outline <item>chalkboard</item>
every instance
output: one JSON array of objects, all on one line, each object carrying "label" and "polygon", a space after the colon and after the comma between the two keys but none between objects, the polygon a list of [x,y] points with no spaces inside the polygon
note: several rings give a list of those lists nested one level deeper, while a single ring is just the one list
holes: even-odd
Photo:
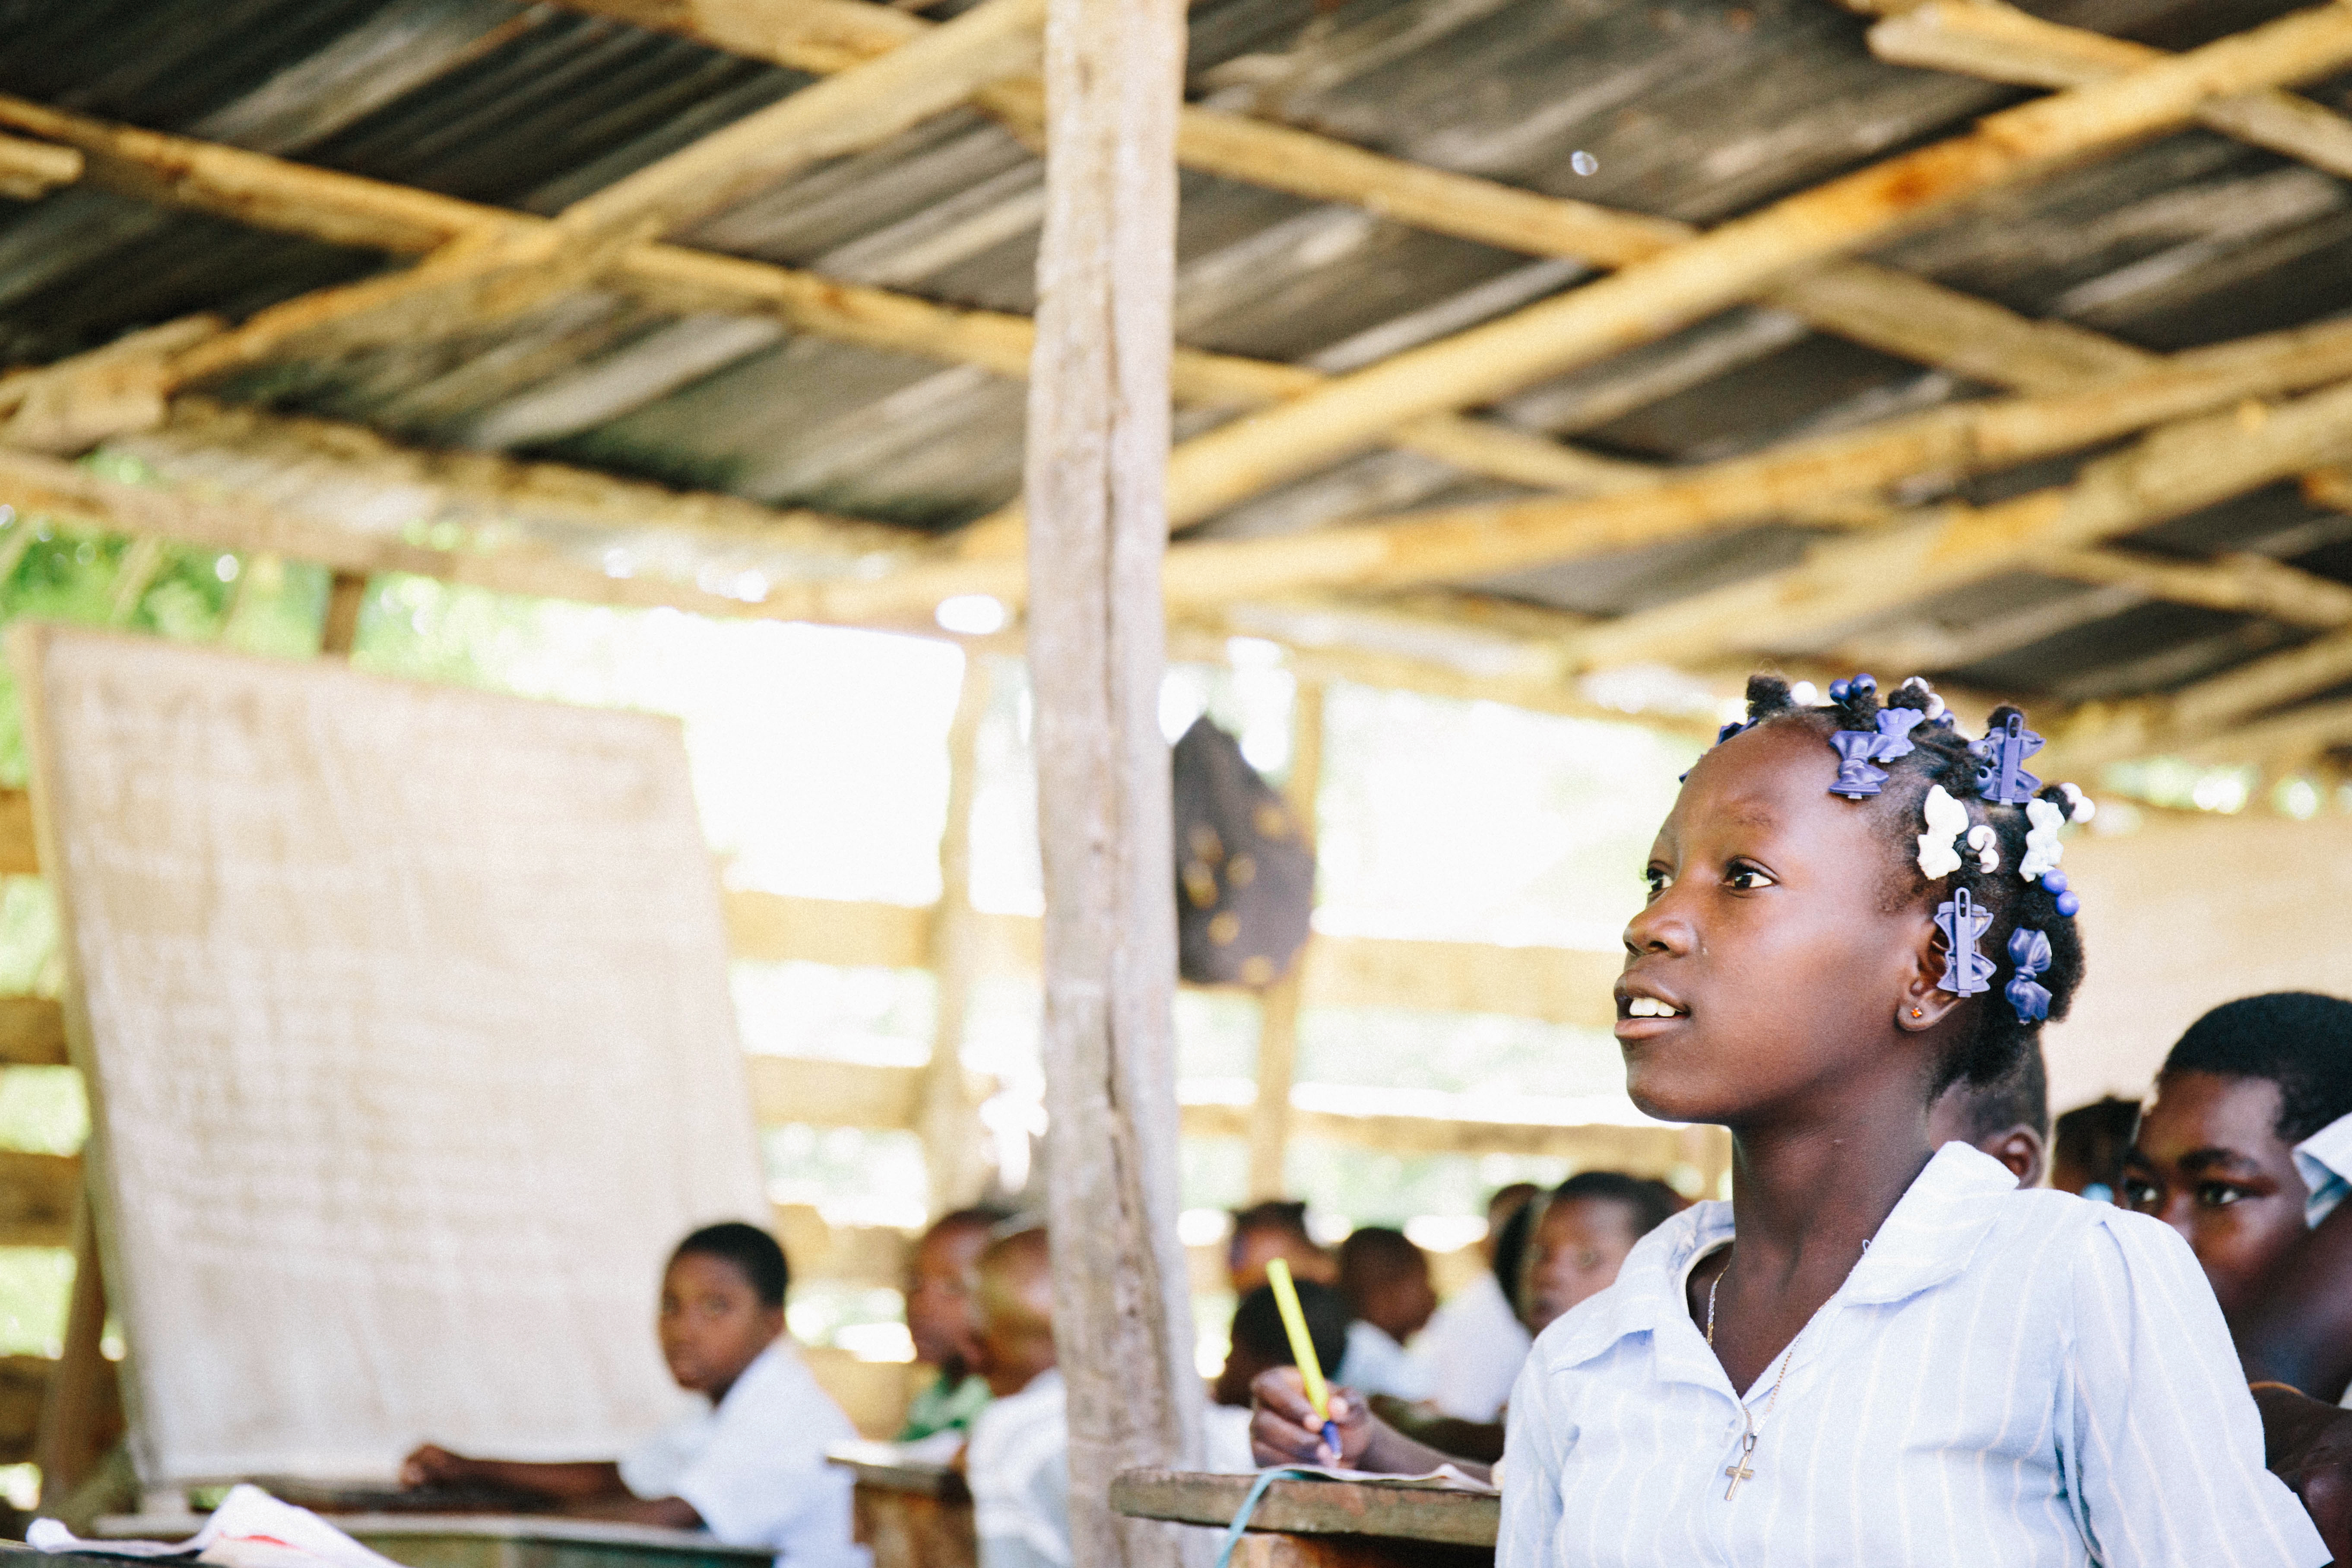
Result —
[{"label": "chalkboard", "polygon": [[661,717],[561,706],[83,630],[34,625],[12,632],[9,649],[24,700],[37,826],[63,914],[68,1039],[91,1089],[96,1212],[111,1300],[126,1331],[133,1462],[150,1487],[257,1474],[382,1480],[419,1440],[527,1458],[611,1457],[680,1407],[653,1340],[657,1279],[668,1247],[695,1224],[765,1215],[754,1128],[726,976],[726,933],[677,724]]}]

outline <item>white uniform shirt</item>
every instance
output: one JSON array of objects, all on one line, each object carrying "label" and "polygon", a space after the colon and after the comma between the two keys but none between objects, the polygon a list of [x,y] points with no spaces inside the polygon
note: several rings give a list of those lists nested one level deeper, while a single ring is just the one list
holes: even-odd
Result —
[{"label": "white uniform shirt", "polygon": [[867,1568],[871,1556],[851,1540],[851,1476],[825,1462],[825,1448],[858,1436],[846,1416],[817,1384],[793,1347],[780,1337],[748,1366],[715,1408],[684,1417],[659,1431],[619,1461],[622,1480],[641,1500],[677,1497],[692,1505],[712,1534],[729,1544],[774,1547],[782,1568]]},{"label": "white uniform shirt", "polygon": [[2352,1190],[2352,1114],[2333,1121],[2295,1146],[2293,1157],[2296,1167],[2308,1190],[2305,1212],[2306,1225],[2315,1228]]},{"label": "white uniform shirt", "polygon": [[992,1400],[974,1420],[967,1457],[967,1479],[972,1495],[980,1568],[1071,1568],[1066,1389],[1059,1371],[1047,1370],[1016,1394]]},{"label": "white uniform shirt", "polygon": [[1412,1403],[1428,1398],[1432,1391],[1432,1372],[1424,1361],[1380,1327],[1359,1318],[1349,1325],[1344,1352],[1331,1380],[1365,1394],[1384,1394]]},{"label": "white uniform shirt", "polygon": [[1518,1321],[1490,1268],[1446,1300],[1415,1342],[1430,1368],[1433,1404],[1444,1415],[1471,1422],[1491,1422],[1502,1408],[1527,1358],[1532,1341],[1526,1328]]},{"label": "white uniform shirt", "polygon": [[1706,1202],[1670,1220],[1635,1246],[1614,1286],[1575,1308],[1541,1335],[1512,1395],[1498,1568],[1592,1568],[1630,1564],[1850,1565],[2162,1564],[2167,1568],[2324,1564],[2329,1554],[2292,1491],[2263,1469],[2260,1422],[2210,1288],[2187,1244],[2160,1221],[2052,1191],[2017,1191],[2007,1169],[1967,1144],[1947,1143],[1903,1197],[1845,1282],[1799,1337],[1776,1409],[1764,1413],[1780,1355],[1748,1394],[1759,1437],[1736,1499],[1724,1497],[1744,1426],[1738,1398],[1685,1303],[1691,1267],[1732,1236],[1732,1205]]}]

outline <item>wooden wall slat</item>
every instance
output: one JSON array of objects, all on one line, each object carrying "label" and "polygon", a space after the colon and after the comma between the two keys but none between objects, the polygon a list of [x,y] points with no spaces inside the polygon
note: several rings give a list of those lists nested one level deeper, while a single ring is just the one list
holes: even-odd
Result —
[{"label": "wooden wall slat", "polygon": [[32,996],[0,996],[0,1066],[58,1066],[68,1062],[61,1008],[55,1000]]},{"label": "wooden wall slat", "polygon": [[37,875],[39,871],[28,793],[20,789],[0,790],[0,875]]},{"label": "wooden wall slat", "polygon": [[0,1150],[0,1247],[66,1247],[71,1244],[73,1217],[80,1194],[81,1175],[79,1157]]}]

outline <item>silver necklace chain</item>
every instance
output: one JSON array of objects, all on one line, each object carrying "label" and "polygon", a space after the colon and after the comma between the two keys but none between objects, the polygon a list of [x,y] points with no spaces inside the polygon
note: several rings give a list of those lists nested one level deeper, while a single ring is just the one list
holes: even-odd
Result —
[{"label": "silver necklace chain", "polygon": [[[1742,1413],[1744,1427],[1738,1457],[1722,1472],[1730,1479],[1725,1496],[1727,1501],[1734,1500],[1738,1486],[1756,1474],[1748,1462],[1759,1442],[1760,1423],[1769,1417],[1775,1406],[1798,1344],[1803,1337],[1804,1329],[1801,1329],[1785,1352],[1761,1417],[1755,1414],[1744,1398],[1734,1393]],[[1706,1338],[1710,1349],[1714,1347],[1717,1296],[1728,1266],[1728,1260],[1711,1283],[1707,1299]]]}]

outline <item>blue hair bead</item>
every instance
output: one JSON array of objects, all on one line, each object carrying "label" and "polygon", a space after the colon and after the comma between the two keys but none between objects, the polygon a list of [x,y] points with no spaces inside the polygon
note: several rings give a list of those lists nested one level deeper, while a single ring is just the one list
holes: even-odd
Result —
[{"label": "blue hair bead", "polygon": [[2063,917],[2072,919],[2078,913],[2081,907],[2080,898],[2071,890],[2058,895],[2055,901],[2058,913]]},{"label": "blue hair bead", "polygon": [[2066,893],[2069,886],[2068,879],[2063,872],[2053,868],[2044,873],[2041,879],[2042,884],[2046,890],[2054,895]]},{"label": "blue hair bead", "polygon": [[1852,689],[1850,681],[1843,680],[1831,682],[1828,694],[1833,702],[1843,703],[1846,700]]},{"label": "blue hair bead", "polygon": [[1877,685],[1874,677],[1866,672],[1855,675],[1849,683],[1850,689],[1859,693],[1875,692]]}]

